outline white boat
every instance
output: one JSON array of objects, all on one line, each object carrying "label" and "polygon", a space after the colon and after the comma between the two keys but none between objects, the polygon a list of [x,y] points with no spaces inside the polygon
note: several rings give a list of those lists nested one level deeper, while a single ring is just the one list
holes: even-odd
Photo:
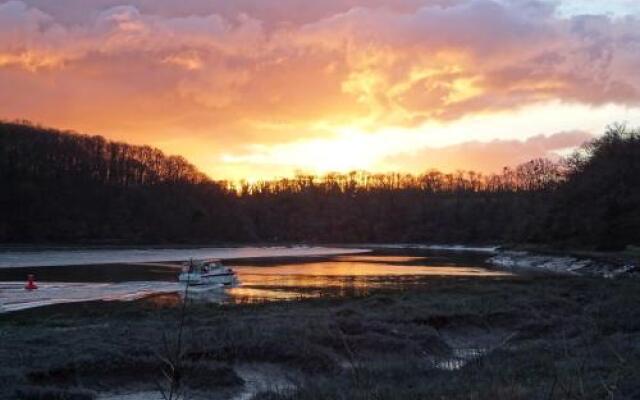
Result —
[{"label": "white boat", "polygon": [[203,285],[212,286],[230,286],[237,282],[236,274],[233,269],[223,266],[220,260],[191,260],[183,265],[183,270],[179,276],[179,281],[187,284],[191,286]]}]

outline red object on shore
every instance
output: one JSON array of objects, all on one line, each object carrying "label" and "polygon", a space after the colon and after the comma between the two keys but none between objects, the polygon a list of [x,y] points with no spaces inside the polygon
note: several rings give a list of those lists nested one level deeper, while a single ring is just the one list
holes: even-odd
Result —
[{"label": "red object on shore", "polygon": [[27,284],[25,285],[25,289],[28,290],[34,290],[38,288],[38,287],[35,282],[35,275],[33,274],[28,274],[27,279]]}]

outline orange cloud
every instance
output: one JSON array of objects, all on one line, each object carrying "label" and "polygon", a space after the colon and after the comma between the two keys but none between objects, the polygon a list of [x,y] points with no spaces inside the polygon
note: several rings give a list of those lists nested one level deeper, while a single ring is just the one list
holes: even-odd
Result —
[{"label": "orange cloud", "polygon": [[[639,106],[640,19],[603,16],[560,17],[553,6],[544,1],[445,0],[329,0],[325,2],[253,0],[187,0],[180,2],[165,0],[57,0],[0,0],[0,118],[25,118],[51,125],[101,133],[113,138],[156,145],[193,159],[206,171],[217,171],[207,163],[218,163],[223,154],[240,154],[248,146],[281,146],[321,137],[330,138],[346,126],[364,133],[396,128],[419,130],[424,123],[459,120],[474,115],[509,112],[540,103],[558,101],[600,107],[611,103],[632,108]],[[470,131],[467,142],[478,139]]]}]

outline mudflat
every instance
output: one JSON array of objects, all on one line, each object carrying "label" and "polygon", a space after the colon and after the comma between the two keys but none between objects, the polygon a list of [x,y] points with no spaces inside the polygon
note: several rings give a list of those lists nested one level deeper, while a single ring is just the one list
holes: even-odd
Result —
[{"label": "mudflat", "polygon": [[185,308],[178,294],[160,295],[133,302],[99,302],[64,304],[0,315],[0,399],[156,399],[168,390],[167,370],[179,373],[177,389],[181,398],[328,399],[407,399],[430,398],[465,399],[566,399],[639,398],[640,389],[640,281],[636,279],[603,280],[589,277],[544,276],[438,277],[403,287],[403,291],[375,288],[361,295],[251,304],[216,304],[188,301]]}]

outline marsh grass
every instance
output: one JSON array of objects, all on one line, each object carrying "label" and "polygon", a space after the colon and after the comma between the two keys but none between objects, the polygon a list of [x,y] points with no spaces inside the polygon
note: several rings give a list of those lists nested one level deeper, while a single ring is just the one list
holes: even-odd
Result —
[{"label": "marsh grass", "polygon": [[[640,397],[640,281],[631,279],[607,281],[585,278],[538,277],[499,279],[437,279],[401,292],[379,290],[353,298],[325,298],[279,303],[231,305],[189,304],[181,353],[184,385],[211,394],[242,387],[242,379],[233,371],[237,363],[272,363],[305,376],[295,390],[258,393],[256,399],[629,399]],[[155,390],[154,380],[162,379],[162,363],[156,355],[163,342],[163,332],[175,328],[176,307],[145,301],[134,303],[97,303],[78,307],[73,313],[66,306],[0,316],[1,345],[0,398],[19,398],[24,388],[44,387],[60,391],[104,391],[118,386]],[[453,372],[433,368],[432,357],[445,359],[453,353],[453,338],[467,340],[469,348],[485,343],[485,339],[509,338],[489,353]]]}]

